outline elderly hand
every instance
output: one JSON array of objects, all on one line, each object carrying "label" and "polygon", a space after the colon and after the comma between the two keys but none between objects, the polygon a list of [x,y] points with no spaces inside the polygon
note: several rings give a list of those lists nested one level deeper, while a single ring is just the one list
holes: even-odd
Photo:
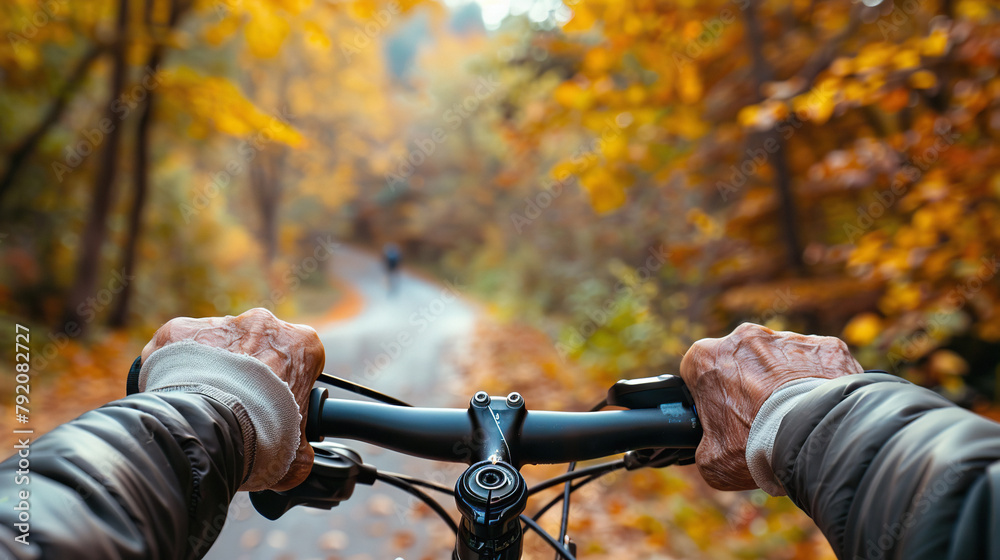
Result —
[{"label": "elderly hand", "polygon": [[746,463],[746,448],[751,426],[760,408],[776,389],[788,382],[803,378],[832,378],[863,372],[860,364],[854,359],[843,341],[835,337],[809,336],[788,332],[779,332],[754,324],[744,323],[724,338],[700,340],[693,344],[682,360],[680,374],[692,393],[704,431],[702,440],[696,452],[696,460],[700,473],[709,485],[720,490],[744,490],[757,488]]},{"label": "elderly hand", "polygon": [[[230,316],[195,319],[185,317],[172,319],[161,327],[142,351],[142,362],[146,361],[157,349],[181,341],[190,341],[237,354],[245,354],[262,362],[289,387],[301,414],[300,441],[290,469],[271,489],[286,490],[299,485],[309,474],[313,460],[313,451],[304,434],[309,392],[324,367],[325,351],[315,330],[308,326],[292,324],[278,319],[268,310],[257,307],[235,317]],[[254,470],[274,468],[270,465],[255,465]]]}]

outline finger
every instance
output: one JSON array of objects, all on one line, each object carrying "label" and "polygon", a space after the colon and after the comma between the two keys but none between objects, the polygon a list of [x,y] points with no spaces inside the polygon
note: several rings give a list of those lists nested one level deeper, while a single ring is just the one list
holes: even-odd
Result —
[{"label": "finger", "polygon": [[305,364],[304,364],[310,385],[317,380],[325,365],[325,347],[320,339],[316,330],[311,327],[303,325],[293,325],[302,341],[303,341]]},{"label": "finger", "polygon": [[679,371],[682,378],[694,394],[698,385],[699,377],[705,370],[711,368],[714,363],[714,356],[721,339],[711,338],[707,338],[695,341],[682,358]]},{"label": "finger", "polygon": [[725,338],[740,338],[764,334],[769,335],[775,334],[775,331],[767,327],[755,323],[747,322],[739,324],[736,329]]}]

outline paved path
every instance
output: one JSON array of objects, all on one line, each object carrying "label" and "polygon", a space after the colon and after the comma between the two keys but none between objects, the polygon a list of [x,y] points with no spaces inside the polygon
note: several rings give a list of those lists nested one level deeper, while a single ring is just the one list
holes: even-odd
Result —
[{"label": "paved path", "polygon": [[[334,271],[346,288],[356,290],[364,302],[356,316],[327,325],[315,325],[326,348],[326,372],[348,378],[421,406],[466,406],[468,396],[451,390],[456,375],[447,355],[459,348],[473,327],[477,310],[460,298],[456,288],[435,284],[403,272],[393,294],[389,294],[380,261],[366,252],[342,247],[331,262]],[[378,482],[374,487],[358,486],[351,500],[329,511],[295,508],[273,523],[253,511],[246,493],[239,493],[231,508],[227,523],[207,558],[211,560],[274,560],[342,558],[346,560],[448,559],[454,542],[446,526],[425,508],[415,515],[413,498]],[[463,467],[419,460],[354,442],[344,442],[360,452],[365,461],[383,470],[427,477],[452,486]],[[449,497],[437,495],[450,510],[455,511]],[[346,398],[342,392],[333,390],[332,395]]]}]

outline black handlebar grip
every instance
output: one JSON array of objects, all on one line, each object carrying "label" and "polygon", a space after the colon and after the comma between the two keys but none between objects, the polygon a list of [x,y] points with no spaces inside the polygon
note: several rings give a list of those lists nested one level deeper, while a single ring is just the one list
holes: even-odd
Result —
[{"label": "black handlebar grip", "polygon": [[126,381],[126,394],[129,395],[139,393],[138,380],[141,369],[141,356],[135,359],[129,371]]},{"label": "black handlebar grip", "polygon": [[312,442],[320,442],[324,441],[324,435],[322,432],[322,416],[324,405],[328,397],[328,389],[314,386],[310,393],[308,406],[306,415],[307,419],[305,430],[306,440]]}]

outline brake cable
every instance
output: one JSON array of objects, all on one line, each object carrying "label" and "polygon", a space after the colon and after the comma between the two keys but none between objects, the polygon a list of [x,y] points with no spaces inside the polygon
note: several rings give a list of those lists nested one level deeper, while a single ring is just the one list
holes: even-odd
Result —
[{"label": "brake cable", "polygon": [[[573,490],[571,481],[567,481],[564,486],[563,499],[563,504],[558,543],[565,543],[569,519],[571,494]],[[589,412],[595,412],[599,411],[607,406],[607,399],[604,399],[591,408]],[[573,461],[568,465],[567,474],[572,473],[577,466],[577,462]]]},{"label": "brake cable", "polygon": [[381,481],[400,489],[416,497],[426,504],[446,522],[453,533],[458,534],[458,528],[455,522],[439,503],[409,481],[404,480],[384,473],[376,473],[376,480]]},{"label": "brake cable", "polygon": [[567,560],[576,560],[573,554],[564,546],[555,540],[556,539],[539,526],[537,522],[527,515],[521,514],[520,519],[526,526],[534,531],[540,536],[556,551],[557,555]]},{"label": "brake cable", "polygon": [[319,375],[317,381],[323,383],[378,401],[391,405],[407,407],[413,407],[413,405],[401,400],[378,391],[343,378],[338,377],[324,372]]},{"label": "brake cable", "polygon": [[[539,509],[532,517],[536,522],[550,509],[564,499],[564,494],[559,494],[553,498],[544,506]],[[570,493],[574,492],[583,486],[598,479],[606,473],[595,473],[571,485]]]},{"label": "brake cable", "polygon": [[454,488],[433,482],[407,475],[392,472],[380,471],[381,473],[403,481],[416,486],[420,486],[446,494],[450,496],[454,497],[455,493]]}]

